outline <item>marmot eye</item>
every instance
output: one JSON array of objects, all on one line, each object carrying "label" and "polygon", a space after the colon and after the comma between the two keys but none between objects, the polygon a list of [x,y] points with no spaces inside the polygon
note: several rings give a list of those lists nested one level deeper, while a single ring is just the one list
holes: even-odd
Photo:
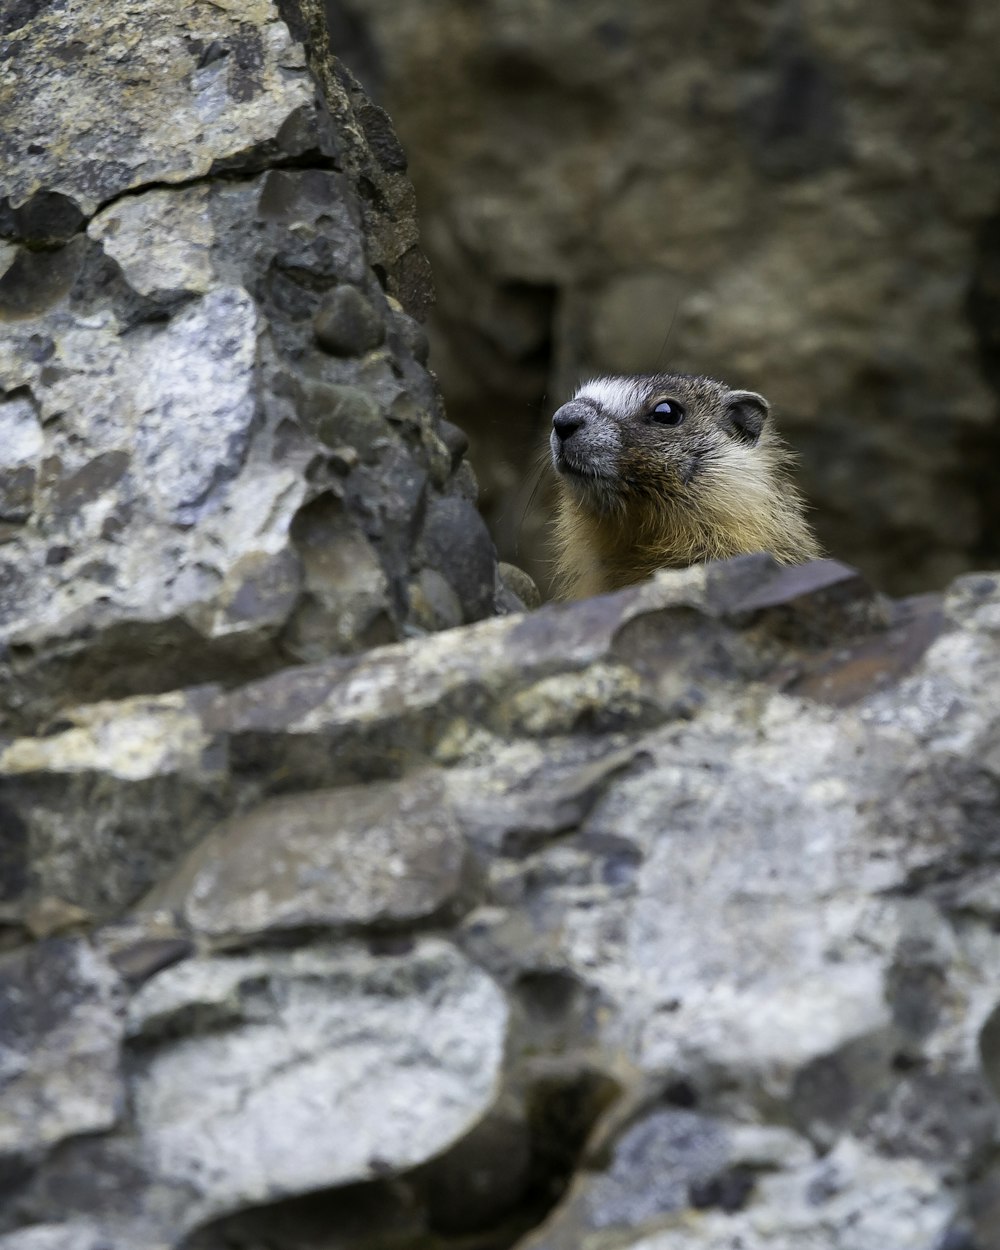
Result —
[{"label": "marmot eye", "polygon": [[672,400],[665,400],[658,403],[648,415],[651,422],[668,426],[678,426],[685,420],[685,410],[680,404]]}]

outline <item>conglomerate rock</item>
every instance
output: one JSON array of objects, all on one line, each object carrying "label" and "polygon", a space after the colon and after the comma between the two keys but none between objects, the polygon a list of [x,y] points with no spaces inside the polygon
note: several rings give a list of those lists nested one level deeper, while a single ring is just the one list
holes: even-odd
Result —
[{"label": "conglomerate rock", "polygon": [[[289,669],[229,690],[211,686],[65,710],[48,735],[10,740],[0,759],[10,809],[3,848],[17,894],[8,904],[4,986],[59,985],[60,1010],[0,1017],[0,1051],[17,1077],[0,1091],[8,1179],[0,1210],[0,1247],[82,1246],[96,1227],[115,1250],[159,1246],[363,1250],[372,1245],[685,1248],[772,1250],[997,1249],[1000,1109],[1000,577],[975,574],[940,598],[886,601],[833,561],[791,570],[751,557],[660,577],[629,591]],[[139,873],[116,878],[115,839],[79,797],[83,779],[105,809],[122,812],[136,848],[170,837]],[[82,1088],[62,1078],[43,1121],[34,1110],[64,1051]],[[73,891],[100,866],[116,889]],[[54,853],[52,822],[68,832]]]},{"label": "conglomerate rock", "polygon": [[575,0],[330,0],[341,21],[343,53],[381,93],[410,157],[427,249],[440,290],[432,353],[451,417],[466,429],[501,553],[545,577],[542,490],[524,516],[547,419],[582,374],[674,368],[717,376],[767,395],[801,461],[801,475],[823,545],[897,593],[942,587],[959,571],[1000,561],[998,497],[994,470],[1000,451],[1000,83],[995,64],[1000,8],[990,0],[869,4],[861,0],[774,0],[727,5],[696,0]]},{"label": "conglomerate rock", "polygon": [[5,70],[0,90],[4,129],[0,176],[0,674],[7,688],[0,725],[36,725],[63,701],[158,691],[208,678],[230,680],[493,614],[498,583],[494,550],[474,508],[475,486],[457,432],[444,421],[418,323],[431,297],[403,159],[384,117],[317,46],[314,71],[270,0],[244,5],[138,1],[109,5],[95,1],[71,7],[16,4],[0,19]]}]

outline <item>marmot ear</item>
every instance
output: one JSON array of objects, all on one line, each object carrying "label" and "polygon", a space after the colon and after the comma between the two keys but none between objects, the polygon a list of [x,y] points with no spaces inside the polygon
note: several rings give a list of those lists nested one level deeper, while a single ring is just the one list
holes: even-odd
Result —
[{"label": "marmot ear", "polygon": [[743,390],[729,392],[725,417],[729,425],[731,434],[749,445],[755,445],[758,441],[770,410],[768,401],[758,393]]}]

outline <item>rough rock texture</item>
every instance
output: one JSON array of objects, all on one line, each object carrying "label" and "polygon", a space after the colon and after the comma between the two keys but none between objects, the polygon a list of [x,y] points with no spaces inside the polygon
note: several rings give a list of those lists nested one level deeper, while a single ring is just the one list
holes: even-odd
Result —
[{"label": "rough rock texture", "polygon": [[384,118],[327,55],[320,1],[96,4],[13,2],[0,15],[4,131],[0,223],[0,913],[0,1250],[840,1250],[1000,1250],[1000,575],[967,576],[942,597],[890,601],[834,561],[783,571],[762,556],[668,575],[617,596],[494,619],[532,590],[514,570],[501,574],[476,508],[464,434],[442,418],[418,321],[428,290],[401,153]]},{"label": "rough rock texture", "polygon": [[[8,812],[3,828],[9,952],[0,962],[3,1003],[35,1000],[31,1012],[0,1011],[3,1250],[274,1247],[278,1250],[457,1247],[821,1250],[997,1250],[1000,1202],[1000,575],[960,579],[946,596],[890,602],[833,561],[787,570],[751,557],[661,577],[631,591],[293,668],[226,691],[217,685],[70,709],[48,735],[11,740],[0,759]],[[116,873],[118,834],[79,799],[84,777],[99,810],[127,813],[127,837],[152,853],[130,877]],[[142,874],[154,889],[131,907]]]},{"label": "rough rock texture", "polygon": [[105,959],[87,945],[53,939],[22,951],[5,962],[0,972],[0,1013],[6,1022],[0,1059],[3,1117],[0,1121],[0,1157],[17,1152],[32,1158],[54,1143],[79,1134],[107,1130],[117,1122],[123,1090],[119,1072],[122,1025],[118,977]]},{"label": "rough rock texture", "polygon": [[1000,560],[995,466],[1000,449],[1000,123],[1000,79],[994,71],[1000,12],[992,0],[866,4],[860,0],[721,4],[662,2],[459,0],[331,0],[341,19],[341,47],[397,120],[418,192],[426,244],[440,289],[433,357],[452,417],[467,429],[501,554],[512,559],[520,529],[520,560],[543,577],[541,509],[522,519],[546,419],[580,376],[597,371],[651,371],[658,364],[712,374],[765,393],[802,460],[802,479],[824,546],[898,592],[941,587],[959,571]]},{"label": "rough rock texture", "polygon": [[[0,89],[4,128],[0,158],[0,680],[10,689],[0,724],[21,729],[37,724],[64,701],[159,691],[205,679],[237,679],[494,613],[498,582],[492,545],[472,506],[476,488],[425,367],[426,343],[416,322],[431,298],[426,264],[417,248],[412,189],[389,125],[314,40],[312,65],[269,0],[243,4],[137,0],[111,6],[96,1],[71,7],[16,3],[0,17],[5,71]],[[447,541],[476,550],[476,559],[445,559]],[[305,32],[307,19],[289,0],[286,18]],[[441,585],[437,598],[424,591],[428,577]]]}]

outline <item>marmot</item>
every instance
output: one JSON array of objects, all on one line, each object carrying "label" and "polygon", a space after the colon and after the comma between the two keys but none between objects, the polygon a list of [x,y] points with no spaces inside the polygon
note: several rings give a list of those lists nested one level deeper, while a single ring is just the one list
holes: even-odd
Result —
[{"label": "marmot", "polygon": [[659,569],[686,567],[698,562],[767,550],[783,563],[799,563],[821,553],[803,514],[803,502],[787,472],[792,456],[769,424],[769,403],[756,392],[733,389],[708,377],[666,373],[641,376],[605,377],[587,383],[555,413],[550,441],[552,462],[560,480],[556,525],[556,572],[560,598],[579,598],[637,583]]}]

